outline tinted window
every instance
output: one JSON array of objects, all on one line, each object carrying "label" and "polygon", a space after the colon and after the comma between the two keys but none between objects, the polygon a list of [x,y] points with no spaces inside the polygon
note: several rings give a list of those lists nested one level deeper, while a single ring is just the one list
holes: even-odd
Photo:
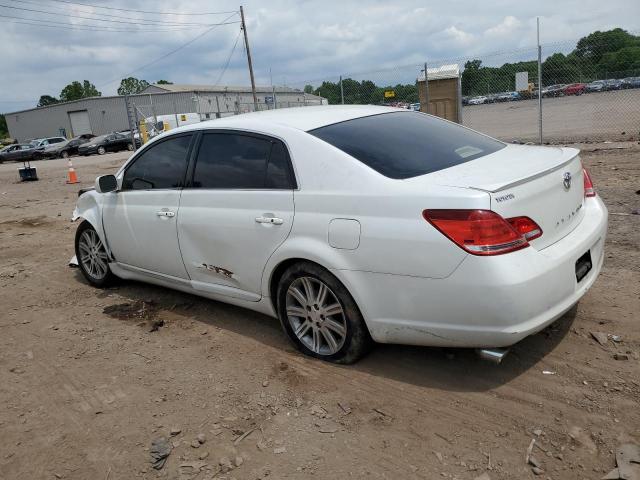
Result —
[{"label": "tinted window", "polygon": [[265,188],[282,189],[290,189],[295,188],[295,183],[293,180],[288,153],[283,143],[279,141],[274,141],[272,147],[267,169],[265,184]]},{"label": "tinted window", "polygon": [[504,148],[505,144],[457,125],[425,114],[408,112],[398,112],[359,118],[319,128],[308,132],[342,150],[385,176],[396,179],[402,179],[427,174],[473,160]]},{"label": "tinted window", "polygon": [[123,190],[140,189],[161,189],[178,188],[182,186],[187,164],[187,156],[191,135],[171,138],[151,146],[138,156],[134,162],[125,172],[122,186]]},{"label": "tinted window", "polygon": [[267,163],[271,147],[271,142],[267,140],[238,134],[210,133],[203,136],[195,166],[193,186],[197,188],[232,188],[241,189],[264,188]]},{"label": "tinted window", "polygon": [[49,145],[50,144],[54,144],[66,141],[64,138],[52,138],[48,140]]}]

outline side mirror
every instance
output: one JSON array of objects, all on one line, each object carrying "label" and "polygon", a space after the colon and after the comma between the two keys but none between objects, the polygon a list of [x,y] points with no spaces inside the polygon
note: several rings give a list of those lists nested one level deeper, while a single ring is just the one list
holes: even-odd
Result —
[{"label": "side mirror", "polygon": [[113,175],[103,175],[96,178],[95,185],[95,190],[99,193],[106,193],[116,191],[118,187],[117,178]]}]

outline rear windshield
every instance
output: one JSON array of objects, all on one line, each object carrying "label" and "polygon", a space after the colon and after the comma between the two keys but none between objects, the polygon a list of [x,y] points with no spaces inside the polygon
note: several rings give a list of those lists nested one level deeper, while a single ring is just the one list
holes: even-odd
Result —
[{"label": "rear windshield", "polygon": [[453,123],[447,122],[435,117],[415,112],[397,112],[358,118],[322,127],[309,131],[313,135],[342,150],[385,176],[395,179],[403,179],[431,173],[473,160],[505,148],[505,144],[489,137],[477,133]]}]

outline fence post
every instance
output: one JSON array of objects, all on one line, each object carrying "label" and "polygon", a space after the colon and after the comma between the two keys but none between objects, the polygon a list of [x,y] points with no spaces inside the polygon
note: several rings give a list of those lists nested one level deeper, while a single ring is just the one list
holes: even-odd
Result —
[{"label": "fence post", "polygon": [[429,114],[429,94],[428,77],[427,62],[425,62],[424,65],[424,69],[425,89],[425,113]]},{"label": "fence post", "polygon": [[341,100],[341,104],[345,105],[344,104],[344,95],[343,86],[342,77],[341,75],[339,80],[340,86]]},{"label": "fence post", "polygon": [[537,19],[537,33],[538,55],[538,114],[539,144],[543,144],[543,129],[542,106],[542,87],[543,89],[542,80],[542,57],[540,41],[540,37],[539,16]]}]

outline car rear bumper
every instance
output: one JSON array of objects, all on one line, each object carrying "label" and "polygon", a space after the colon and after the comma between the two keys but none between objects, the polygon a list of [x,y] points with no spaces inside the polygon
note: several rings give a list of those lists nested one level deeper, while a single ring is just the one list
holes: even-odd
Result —
[{"label": "car rear bumper", "polygon": [[[603,262],[608,217],[606,208],[599,197],[585,199],[585,215],[579,226],[559,241],[539,251],[531,247],[507,254],[493,257],[468,256],[450,276],[444,279],[437,279],[341,270],[336,272],[353,295],[362,312],[373,339],[382,343],[459,347],[502,347],[511,345],[551,324],[577,303],[593,284],[600,272]],[[592,268],[579,283],[576,277],[576,261],[588,251],[591,255]]]}]

